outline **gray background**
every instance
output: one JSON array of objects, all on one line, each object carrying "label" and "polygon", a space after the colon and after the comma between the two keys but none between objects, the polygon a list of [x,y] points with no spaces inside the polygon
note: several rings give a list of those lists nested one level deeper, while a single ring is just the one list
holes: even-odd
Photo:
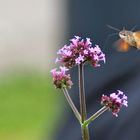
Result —
[{"label": "gray background", "polygon": [[[69,0],[68,8],[69,16],[69,34],[68,38],[70,38],[74,35],[78,35],[82,37],[90,37],[97,45],[98,43],[105,52],[107,61],[105,65],[104,64],[99,68],[92,68],[91,66],[85,65],[85,78],[86,92],[88,116],[97,111],[100,107],[100,98],[102,94],[108,94],[113,92],[119,89],[125,92],[128,97],[129,104],[129,108],[122,108],[119,114],[118,118],[113,117],[110,112],[106,112],[94,122],[90,126],[90,134],[91,140],[139,140],[140,136],[139,129],[140,131],[140,85],[140,51],[133,48],[127,53],[122,53],[118,52],[114,49],[112,45],[119,37],[117,36],[110,38],[105,47],[104,44],[109,34],[114,33],[114,31],[106,27],[106,24],[109,24],[120,29],[124,26],[129,30],[136,25],[140,25],[140,0],[115,0],[117,1],[109,0],[86,0]],[[66,105],[63,116],[67,117],[67,121],[63,124],[60,123],[59,130],[56,135],[56,140],[81,140],[81,134],[80,127],[78,123],[66,102]],[[77,73],[77,68],[73,68],[71,72],[73,79],[75,85],[73,87],[70,93],[78,108],[79,105],[77,84],[78,80]],[[136,30],[140,29],[140,26],[136,29]],[[68,116],[65,114],[69,112]]]}]

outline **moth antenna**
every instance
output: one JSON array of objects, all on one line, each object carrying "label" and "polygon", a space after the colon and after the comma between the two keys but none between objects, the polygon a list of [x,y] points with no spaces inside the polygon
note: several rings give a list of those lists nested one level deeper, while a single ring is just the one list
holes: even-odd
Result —
[{"label": "moth antenna", "polygon": [[137,28],[135,27],[137,27],[140,25],[137,25],[133,26],[134,27],[130,30],[133,31]]},{"label": "moth antenna", "polygon": [[110,25],[107,25],[108,28],[109,26],[109,28],[120,32],[122,30],[118,30],[120,29],[114,27]]}]

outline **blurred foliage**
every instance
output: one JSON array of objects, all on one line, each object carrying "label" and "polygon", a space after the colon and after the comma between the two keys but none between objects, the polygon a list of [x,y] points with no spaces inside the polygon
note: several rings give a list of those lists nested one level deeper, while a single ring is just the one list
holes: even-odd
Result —
[{"label": "blurred foliage", "polygon": [[59,116],[60,116],[62,109],[62,100],[61,98],[55,89],[52,84],[51,78],[48,78],[49,76],[41,74],[31,73],[27,73],[25,74],[10,74],[6,76],[1,76],[0,79],[0,134],[0,139],[3,140],[39,140],[43,139],[52,140],[53,132],[56,128]]}]

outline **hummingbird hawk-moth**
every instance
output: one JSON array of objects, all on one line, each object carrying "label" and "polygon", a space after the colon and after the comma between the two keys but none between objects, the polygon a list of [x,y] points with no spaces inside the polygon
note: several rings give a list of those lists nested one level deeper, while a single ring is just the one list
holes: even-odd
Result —
[{"label": "hummingbird hawk-moth", "polygon": [[114,44],[117,48],[118,51],[126,52],[128,51],[130,47],[134,47],[138,49],[140,49],[140,31],[133,32],[133,29],[129,31],[130,30],[126,30],[124,27],[123,30],[120,30],[116,28],[109,25],[107,25],[108,27],[117,31],[119,31],[118,36],[119,34],[120,39],[115,42]]}]

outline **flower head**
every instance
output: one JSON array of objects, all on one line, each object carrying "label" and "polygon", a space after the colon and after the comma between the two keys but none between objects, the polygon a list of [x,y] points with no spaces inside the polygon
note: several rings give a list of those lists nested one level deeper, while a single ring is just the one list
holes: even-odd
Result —
[{"label": "flower head", "polygon": [[51,70],[51,71],[53,78],[53,84],[54,84],[56,88],[60,88],[60,89],[64,87],[68,88],[72,88],[71,87],[73,84],[71,80],[70,74],[67,74],[66,76],[66,71],[67,71],[69,70],[65,67],[61,67],[60,65],[60,69],[58,72],[57,68]]},{"label": "flower head", "polygon": [[126,106],[127,108],[128,105],[127,96],[123,94],[123,92],[119,90],[118,89],[118,93],[113,93],[109,95],[111,96],[103,95],[102,94],[101,100],[101,104],[109,108],[109,110],[111,110],[113,114],[113,115],[118,116],[118,114],[117,114],[120,110],[122,106]]},{"label": "flower head", "polygon": [[59,56],[59,58],[57,58],[56,62],[60,62],[66,66],[68,68],[70,68],[76,65],[78,65],[85,62],[89,62],[91,65],[95,67],[100,66],[99,62],[102,61],[106,62],[105,61],[105,56],[98,45],[95,45],[95,47],[93,47],[91,42],[90,38],[86,38],[86,40],[82,39],[80,38],[82,37],[76,36],[70,40],[70,44],[68,45],[66,45],[60,49],[57,53]]}]

